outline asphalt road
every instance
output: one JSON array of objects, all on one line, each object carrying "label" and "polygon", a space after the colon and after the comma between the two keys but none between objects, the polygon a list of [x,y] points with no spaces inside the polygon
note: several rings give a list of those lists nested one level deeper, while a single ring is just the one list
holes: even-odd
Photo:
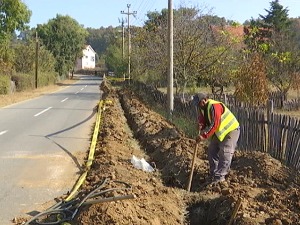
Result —
[{"label": "asphalt road", "polygon": [[79,76],[80,80],[74,84],[68,85],[62,90],[6,107],[0,109],[0,224],[3,225],[13,224],[9,221],[15,217],[25,217],[28,215],[32,215],[37,211],[42,211],[52,204],[54,198],[65,194],[71,190],[77,179],[80,174],[80,169],[83,164],[83,159],[89,149],[90,141],[96,116],[95,108],[100,100],[100,96],[99,85],[101,81],[100,78],[91,76]]}]

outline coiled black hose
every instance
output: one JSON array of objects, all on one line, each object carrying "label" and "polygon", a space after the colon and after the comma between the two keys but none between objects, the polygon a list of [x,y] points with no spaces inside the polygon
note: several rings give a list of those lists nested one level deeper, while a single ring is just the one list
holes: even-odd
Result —
[{"label": "coiled black hose", "polygon": [[113,201],[121,200],[130,199],[134,198],[134,195],[130,194],[131,195],[125,195],[113,197],[101,197],[103,194],[114,191],[127,190],[132,190],[130,185],[122,181],[110,181],[119,184],[123,185],[125,187],[104,189],[104,185],[105,186],[109,179],[105,178],[103,182],[97,187],[83,198],[81,199],[78,197],[67,202],[65,201],[61,201],[45,211],[38,214],[25,223],[25,225],[58,225],[64,222],[70,221],[74,219],[81,206],[86,205],[106,202]]}]

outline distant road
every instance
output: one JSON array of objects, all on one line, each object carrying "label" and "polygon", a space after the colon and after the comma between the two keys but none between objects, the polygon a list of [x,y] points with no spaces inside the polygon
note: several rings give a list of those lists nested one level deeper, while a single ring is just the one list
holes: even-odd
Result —
[{"label": "distant road", "polygon": [[86,153],[89,149],[90,139],[92,135],[96,114],[95,108],[100,99],[99,85],[101,81],[99,77],[89,76],[78,76],[80,80],[73,84],[68,85],[60,91],[52,93],[6,107],[0,109],[0,224],[3,225],[13,224],[9,221],[15,217],[24,217],[27,215],[31,215],[36,211],[41,211],[51,205],[54,198],[65,194],[72,189],[80,172],[80,167],[83,163],[83,159]]}]

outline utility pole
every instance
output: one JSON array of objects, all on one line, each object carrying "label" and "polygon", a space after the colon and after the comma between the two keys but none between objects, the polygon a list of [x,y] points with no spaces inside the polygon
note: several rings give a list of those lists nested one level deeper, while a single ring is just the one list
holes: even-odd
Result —
[{"label": "utility pole", "polygon": [[174,99],[173,92],[173,5],[172,0],[168,0],[168,59],[169,63],[168,74],[168,82],[167,97],[168,103],[169,117],[170,121],[172,118],[173,108],[174,102],[173,104]]},{"label": "utility pole", "polygon": [[124,57],[125,51],[124,52],[125,45],[125,32],[124,21],[122,18],[122,57],[124,61]]},{"label": "utility pole", "polygon": [[125,31],[124,22],[125,22],[123,18],[122,19],[121,21],[119,18],[119,23],[120,21],[122,28],[122,32],[121,30],[122,34],[122,58],[124,61],[124,56],[125,50],[124,52],[125,42]]},{"label": "utility pole", "polygon": [[[121,33],[122,31],[122,62],[124,62],[125,50],[124,52],[125,44],[125,29],[124,24],[124,20],[122,17],[121,23],[122,29]],[[124,80],[125,82],[125,72],[123,75]],[[120,23],[120,18],[119,21]]]},{"label": "utility pole", "polygon": [[132,12],[131,13],[129,9],[131,5],[129,4],[127,4],[128,11],[126,12],[128,13],[126,13],[123,11],[121,11],[121,14],[125,14],[128,16],[128,76],[129,80],[131,79],[130,72],[130,63],[131,47],[131,41],[130,26],[130,15],[134,15],[138,12],[134,11]]},{"label": "utility pole", "polygon": [[39,55],[38,57],[39,44],[37,30],[36,33],[36,45],[35,60],[35,88],[39,87],[38,86],[38,59]]}]

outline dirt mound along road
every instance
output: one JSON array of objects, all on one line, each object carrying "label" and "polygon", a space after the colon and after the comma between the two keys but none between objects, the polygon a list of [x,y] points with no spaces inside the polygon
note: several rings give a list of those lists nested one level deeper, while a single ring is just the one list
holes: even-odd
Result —
[{"label": "dirt mound along road", "polygon": [[95,159],[85,185],[84,188],[88,190],[104,178],[107,177],[114,180],[121,180],[131,184],[135,199],[123,201],[98,204],[84,208],[79,215],[75,224],[170,224],[184,224],[184,211],[185,207],[178,189],[165,187],[162,183],[160,172],[158,171],[151,173],[136,169],[130,162],[133,155],[140,158],[144,157],[148,161],[150,159],[140,147],[134,138],[127,124],[127,122],[116,94],[112,94],[107,98],[113,102],[104,112],[103,124],[99,136],[99,141],[95,155]]},{"label": "dirt mound along road", "polygon": [[[232,165],[232,169],[226,181],[216,186],[204,186],[203,184],[208,173],[208,164],[205,151],[205,146],[200,146],[196,160],[191,192],[185,191],[191,163],[194,146],[194,141],[188,138],[162,117],[151,110],[130,91],[111,92],[105,97],[113,102],[105,110],[94,162],[82,190],[87,192],[104,179],[120,180],[132,185],[132,192],[135,196],[135,199],[98,204],[83,207],[72,224],[151,224],[155,225],[164,224],[174,225],[179,224],[227,225],[229,221],[235,206],[240,198],[242,202],[233,224],[300,224],[300,203],[299,174],[287,168],[276,160],[265,154],[257,152],[236,152]],[[139,158],[145,158],[156,170],[151,173],[136,169],[130,161],[133,155]]]}]

